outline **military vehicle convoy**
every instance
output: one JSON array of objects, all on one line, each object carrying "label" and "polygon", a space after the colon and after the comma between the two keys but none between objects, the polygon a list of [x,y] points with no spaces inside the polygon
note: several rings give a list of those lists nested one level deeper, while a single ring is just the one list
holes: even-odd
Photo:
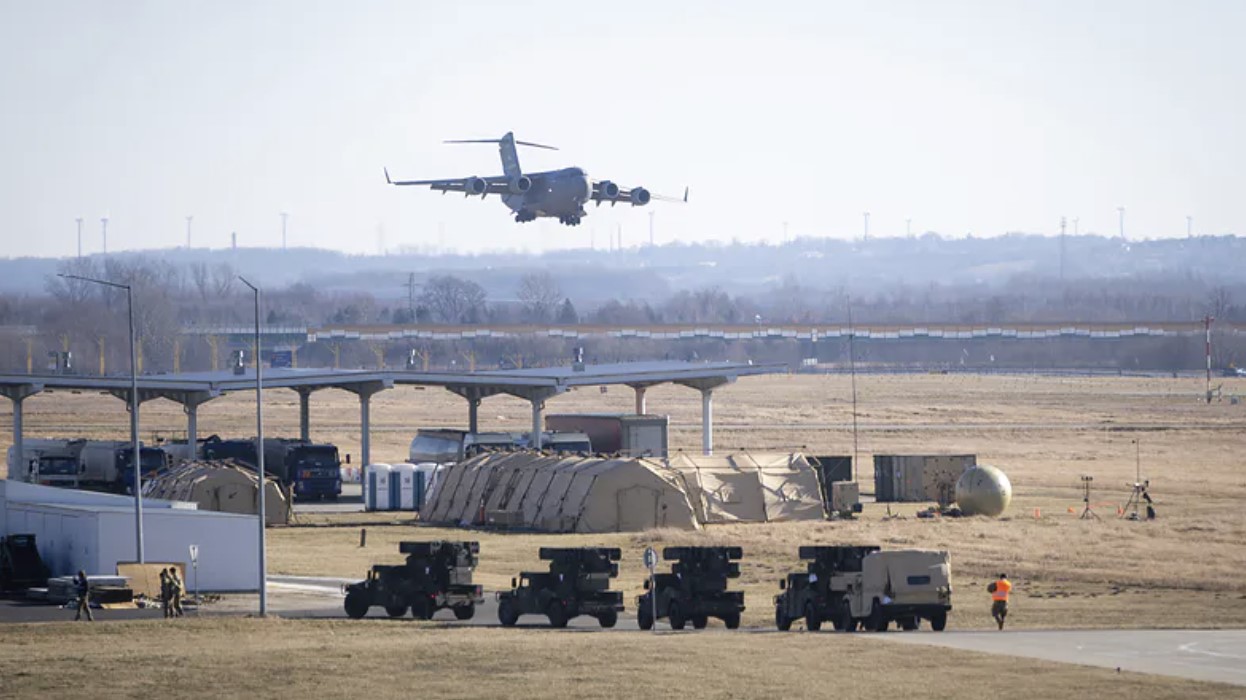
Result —
[{"label": "military vehicle convoy", "polygon": [[873,631],[885,631],[893,621],[906,631],[918,629],[921,619],[928,620],[933,630],[942,631],[946,625],[947,613],[951,610],[950,559],[946,551],[918,550],[881,551],[875,546],[802,546],[799,550],[800,559],[809,561],[806,572],[790,574],[780,582],[781,593],[775,597],[775,623],[779,630],[788,631],[795,620],[804,618],[806,629],[818,631],[826,620],[838,631],[854,631],[860,627]]},{"label": "military vehicle convoy", "polygon": [[374,565],[364,581],[346,586],[344,608],[349,617],[356,619],[364,617],[372,606],[382,606],[390,617],[402,617],[409,609],[414,618],[429,620],[439,609],[450,608],[458,620],[468,620],[474,616],[476,605],[483,602],[482,588],[472,583],[473,571],[478,562],[479,544],[474,542],[428,541],[404,541],[399,544],[399,552],[407,555],[406,563],[399,565]]},{"label": "military vehicle convoy", "polygon": [[613,628],[624,606],[622,592],[609,590],[610,580],[618,576],[618,562],[622,552],[617,548],[540,548],[539,555],[541,560],[549,561],[549,570],[542,572],[524,572],[511,582],[512,590],[497,593],[498,619],[503,626],[514,626],[521,615],[546,615],[552,628],[564,628],[570,619],[582,615],[594,616],[603,628]]},{"label": "military vehicle convoy", "polygon": [[740,576],[738,560],[742,558],[742,549],[738,547],[666,547],[662,555],[664,560],[673,562],[670,573],[655,574],[652,587],[647,580],[644,585],[647,592],[637,598],[637,615],[640,628],[644,630],[653,629],[656,619],[667,618],[672,629],[682,630],[689,621],[696,630],[705,628],[709,617],[721,619],[729,630],[739,628],[741,614],[745,609],[743,591],[727,591],[728,580]]}]

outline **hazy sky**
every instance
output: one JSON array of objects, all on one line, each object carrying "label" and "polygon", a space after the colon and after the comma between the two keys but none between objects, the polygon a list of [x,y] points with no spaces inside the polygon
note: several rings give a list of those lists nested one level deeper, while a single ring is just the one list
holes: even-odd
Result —
[{"label": "hazy sky", "polygon": [[[72,255],[76,216],[85,218],[84,251],[100,250],[100,216],[109,215],[109,250],[185,245],[185,215],[193,215],[194,246],[224,247],[235,230],[241,246],[280,245],[280,212],[289,211],[289,242],[363,253],[402,246],[546,249],[604,242],[622,224],[626,245],[648,239],[649,211],[656,211],[657,241],[781,239],[786,220],[790,236],[857,237],[867,210],[875,236],[935,230],[946,235],[1057,232],[1061,215],[1079,218],[1081,232],[1116,233],[1118,205],[1125,205],[1128,237],[1182,236],[1190,213],[1197,233],[1246,233],[1246,215],[1238,200],[1246,190],[1246,2],[1114,0],[794,2],[180,2],[0,0],[0,255]],[[501,174],[495,146],[442,146],[442,139],[497,137],[510,129],[523,139],[558,145],[562,151],[521,150],[524,168],[585,167],[591,175],[674,195],[691,186],[692,203],[593,209],[578,229],[547,221],[518,226],[501,203],[385,186],[381,167],[404,179]]]}]

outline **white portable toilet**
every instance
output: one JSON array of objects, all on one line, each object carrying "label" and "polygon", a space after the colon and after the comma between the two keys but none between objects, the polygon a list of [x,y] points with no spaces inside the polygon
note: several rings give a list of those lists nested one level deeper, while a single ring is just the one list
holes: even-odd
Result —
[{"label": "white portable toilet", "polygon": [[370,511],[390,509],[390,474],[393,468],[389,465],[383,463],[369,464],[364,468],[363,485],[365,509]]},{"label": "white portable toilet", "polygon": [[[416,470],[415,466],[409,463],[394,464],[392,468],[398,488],[397,509],[402,510],[415,510],[415,484]],[[391,499],[395,496],[391,492]]]},{"label": "white portable toilet", "polygon": [[440,470],[436,463],[426,462],[414,466],[415,471],[414,478],[414,509],[420,511],[435,481],[436,477]]}]

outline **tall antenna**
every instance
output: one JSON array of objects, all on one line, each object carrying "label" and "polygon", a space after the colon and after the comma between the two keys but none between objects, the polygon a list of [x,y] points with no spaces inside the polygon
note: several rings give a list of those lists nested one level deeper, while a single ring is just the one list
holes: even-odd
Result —
[{"label": "tall antenna", "polygon": [[102,238],[103,254],[107,255],[108,250],[107,245],[107,231],[108,217],[101,217],[102,231]]},{"label": "tall antenna", "polygon": [[82,258],[82,227],[83,219],[80,217],[76,218],[77,230],[77,257]]},{"label": "tall antenna", "polygon": [[1060,257],[1059,262],[1060,279],[1063,283],[1065,279],[1065,265],[1066,243],[1065,239],[1066,229],[1066,219],[1062,216],[1060,226],[1060,246],[1059,251]]},{"label": "tall antenna", "polygon": [[859,470],[859,458],[857,398],[855,375],[855,358],[854,345],[855,333],[853,320],[851,294],[847,298],[849,334],[849,354],[851,385],[852,413],[853,455],[853,482],[857,481]]},{"label": "tall antenna", "polygon": [[188,251],[191,249],[192,244],[191,231],[192,227],[193,215],[188,215],[185,217],[186,221],[186,247]]},{"label": "tall antenna", "polygon": [[288,213],[282,211],[280,214],[282,222],[282,251],[286,250],[287,246],[287,223]]},{"label": "tall antenna", "polygon": [[411,272],[408,277],[408,281],[403,285],[407,290],[408,308],[412,324],[415,322],[415,292],[416,288],[415,273]]}]

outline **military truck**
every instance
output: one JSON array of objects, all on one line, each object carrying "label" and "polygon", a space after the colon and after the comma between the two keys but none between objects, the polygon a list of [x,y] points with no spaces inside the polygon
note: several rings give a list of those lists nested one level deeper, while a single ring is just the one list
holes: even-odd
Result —
[{"label": "military truck", "polygon": [[539,559],[550,562],[548,572],[524,572],[510,582],[513,590],[498,592],[498,619],[503,626],[514,626],[521,615],[529,614],[546,615],[552,628],[564,628],[570,619],[582,615],[594,616],[603,628],[613,628],[624,606],[622,592],[608,590],[611,578],[618,577],[618,564],[621,554],[619,548],[540,548]]},{"label": "military truck", "polygon": [[845,631],[852,631],[859,625],[870,631],[885,631],[893,620],[905,631],[917,630],[922,619],[928,620],[933,631],[943,631],[951,608],[951,590],[950,557],[947,551],[913,550],[876,551],[863,557],[861,570],[832,577],[832,590],[841,591],[840,624]]},{"label": "military truck", "polygon": [[[281,438],[264,438],[265,473],[273,476],[290,489],[297,500],[337,499],[342,492],[341,473],[341,461],[337,447],[330,444],[315,444],[297,439]],[[237,459],[255,470],[258,463],[255,439],[224,439],[214,436],[204,441],[202,447],[204,459],[211,460]]]},{"label": "military truck", "polygon": [[781,593],[775,596],[775,624],[780,631],[788,631],[795,620],[804,618],[808,631],[818,631],[824,621],[829,621],[839,630],[841,622],[840,611],[843,593],[832,589],[834,576],[861,571],[863,558],[880,549],[876,546],[801,546],[798,551],[800,559],[808,561],[806,572],[789,573],[786,578],[779,581]]},{"label": "military truck", "polygon": [[355,619],[363,618],[372,606],[382,606],[390,617],[402,617],[409,609],[414,618],[429,620],[439,609],[450,608],[459,621],[473,618],[477,605],[483,602],[481,586],[472,584],[472,575],[478,560],[479,546],[477,542],[427,541],[404,541],[399,544],[399,552],[407,555],[406,563],[399,565],[374,565],[364,581],[344,587],[345,597],[344,605],[347,615]]},{"label": "military truck", "polygon": [[[709,617],[720,618],[728,629],[738,629],[741,614],[745,609],[743,591],[727,591],[728,580],[740,576],[738,560],[742,558],[742,549],[738,547],[668,547],[663,549],[663,560],[673,562],[670,573],[662,573],[654,576],[652,588],[648,580],[644,584],[646,592],[637,598],[637,613],[639,626],[645,630],[652,629],[656,619],[667,618],[672,629],[681,630],[690,621],[697,630],[705,628]],[[656,598],[656,614],[654,608]]]},{"label": "military truck", "polygon": [[[23,455],[16,455],[16,447],[10,447],[8,455],[10,476],[40,484],[117,493],[131,493],[133,483],[133,451],[131,442],[102,440],[39,438],[23,440]],[[162,449],[140,445],[140,462],[144,479],[169,465],[168,459]]]}]

